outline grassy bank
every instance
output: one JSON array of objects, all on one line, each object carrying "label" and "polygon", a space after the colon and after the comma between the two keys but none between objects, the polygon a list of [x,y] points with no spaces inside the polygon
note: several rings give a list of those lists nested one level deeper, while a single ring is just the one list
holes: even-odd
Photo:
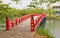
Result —
[{"label": "grassy bank", "polygon": [[44,28],[43,27],[39,27],[36,33],[37,34],[41,36],[44,36],[48,38],[54,38],[54,36],[50,34],[50,32]]}]

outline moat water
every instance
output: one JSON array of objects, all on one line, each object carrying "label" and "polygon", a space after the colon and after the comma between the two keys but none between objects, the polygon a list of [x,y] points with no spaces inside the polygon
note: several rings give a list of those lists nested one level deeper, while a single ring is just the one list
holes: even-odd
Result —
[{"label": "moat water", "polygon": [[60,38],[60,20],[46,20],[45,28],[48,29],[51,33],[51,35],[52,33],[55,38]]}]

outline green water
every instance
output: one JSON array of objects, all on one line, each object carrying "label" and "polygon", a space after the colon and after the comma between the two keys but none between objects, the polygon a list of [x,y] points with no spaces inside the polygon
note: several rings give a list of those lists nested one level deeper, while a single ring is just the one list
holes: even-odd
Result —
[{"label": "green water", "polygon": [[60,38],[60,20],[47,20],[45,26],[45,28],[49,30],[51,33],[52,34],[56,37],[54,38]]}]

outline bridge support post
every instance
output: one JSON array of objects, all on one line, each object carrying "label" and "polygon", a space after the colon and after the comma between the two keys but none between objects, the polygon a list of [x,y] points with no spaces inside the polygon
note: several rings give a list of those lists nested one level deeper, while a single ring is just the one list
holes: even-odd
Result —
[{"label": "bridge support post", "polygon": [[32,14],[31,19],[31,32],[35,31],[34,30],[34,19]]},{"label": "bridge support post", "polygon": [[9,30],[9,20],[7,16],[6,19],[6,30]]}]

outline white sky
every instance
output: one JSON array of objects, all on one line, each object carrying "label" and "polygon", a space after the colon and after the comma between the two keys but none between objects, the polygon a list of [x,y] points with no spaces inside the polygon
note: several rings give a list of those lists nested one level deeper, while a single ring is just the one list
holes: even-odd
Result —
[{"label": "white sky", "polygon": [[[16,4],[17,3],[10,0],[3,0],[4,5],[5,4],[9,4],[10,2],[10,5],[9,6],[13,8],[20,9],[26,8],[26,4],[27,5],[33,0],[22,0],[20,1]],[[45,10],[47,7],[46,8],[47,4],[45,3],[41,6],[39,7],[43,7]]]}]

